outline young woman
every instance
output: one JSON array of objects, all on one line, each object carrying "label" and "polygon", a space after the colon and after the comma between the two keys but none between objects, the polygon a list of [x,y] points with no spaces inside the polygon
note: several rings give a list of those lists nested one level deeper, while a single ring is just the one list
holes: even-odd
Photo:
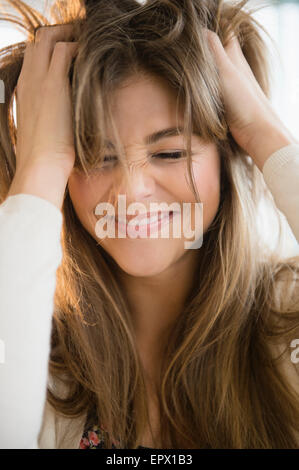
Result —
[{"label": "young woman", "polygon": [[[245,8],[246,1],[230,3],[219,0],[149,0],[142,5],[134,0],[93,1],[85,3],[66,1],[53,6],[51,27],[45,18],[21,1],[8,2],[23,20],[7,15],[5,19],[17,21],[28,31],[28,41],[2,50],[0,78],[5,82],[5,104],[1,104],[0,155],[0,336],[5,348],[5,359],[0,366],[0,447],[13,448],[139,448],[297,448],[299,444],[299,372],[294,348],[299,335],[298,255],[286,260],[279,249],[270,251],[262,241],[257,225],[258,205],[263,195],[285,215],[295,236],[299,242],[299,145],[270,106],[266,52],[257,23]],[[118,195],[126,196],[126,210],[131,202],[144,205],[138,228],[174,227],[184,215],[168,214],[165,224],[150,211],[151,203],[190,204],[192,223],[196,223],[196,203],[202,204],[202,245],[194,249],[186,249],[187,236],[130,237],[128,231],[132,214],[127,212],[122,224]],[[100,237],[95,229],[101,218],[97,209],[102,202],[116,209],[112,222],[125,228],[125,237]],[[15,126],[12,110],[14,96],[17,104],[17,122]]]}]

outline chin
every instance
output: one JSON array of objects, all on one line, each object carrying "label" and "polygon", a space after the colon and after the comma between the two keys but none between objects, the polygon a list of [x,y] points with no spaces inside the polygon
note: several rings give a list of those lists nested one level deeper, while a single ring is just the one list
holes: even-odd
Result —
[{"label": "chin", "polygon": [[115,261],[121,269],[129,275],[137,277],[149,277],[157,275],[166,270],[175,260],[175,256],[176,252],[170,247],[168,241],[167,250],[164,243],[158,245],[153,243],[149,245],[140,244],[136,243],[130,243],[129,246],[123,246],[113,247],[103,246],[103,247]]},{"label": "chin", "polygon": [[141,266],[129,264],[118,264],[121,270],[127,274],[127,275],[135,277],[141,277],[143,278],[148,277],[152,277],[157,275],[164,271],[165,267],[164,269],[162,266],[153,266],[149,268],[145,268],[144,266]]}]

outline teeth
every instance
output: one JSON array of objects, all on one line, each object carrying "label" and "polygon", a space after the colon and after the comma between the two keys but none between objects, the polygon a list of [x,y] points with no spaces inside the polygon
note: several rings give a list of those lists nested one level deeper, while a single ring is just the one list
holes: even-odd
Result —
[{"label": "teeth", "polygon": [[[136,221],[133,218],[129,223],[130,225],[139,226],[144,226],[149,224],[153,224],[159,221],[159,216],[156,215],[149,218],[145,218],[140,220],[141,221]],[[127,223],[125,219],[119,219],[119,223],[121,224],[125,224]],[[166,218],[168,219],[168,214],[163,215],[162,213],[161,217],[161,221],[162,220]],[[134,222],[132,221],[134,220]]]},{"label": "teeth", "polygon": [[150,224],[156,223],[159,219],[159,217],[157,216],[153,216],[149,218],[145,218],[141,220],[137,221],[136,222],[133,218],[129,223],[130,225],[139,226],[144,226]]},{"label": "teeth", "polygon": [[143,219],[137,222],[137,225],[141,226],[155,223],[158,221],[159,217],[157,216],[151,216],[153,217]]}]

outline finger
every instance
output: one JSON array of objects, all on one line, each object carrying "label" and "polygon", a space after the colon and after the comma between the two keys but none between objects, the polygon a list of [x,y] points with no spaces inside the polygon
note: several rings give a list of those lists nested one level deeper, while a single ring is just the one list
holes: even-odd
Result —
[{"label": "finger", "polygon": [[36,45],[40,44],[40,43],[48,40],[50,41],[67,40],[71,38],[73,34],[74,29],[74,25],[71,23],[67,24],[63,24],[49,25],[42,26],[37,28],[35,34],[35,41],[34,41]]},{"label": "finger", "polygon": [[209,44],[214,54],[215,60],[219,71],[224,73],[232,71],[232,67],[239,72],[241,72],[250,82],[262,100],[266,100],[267,99],[259,85],[244,55],[239,42],[236,36],[232,35],[229,40],[227,45],[224,47],[218,35],[210,30],[205,29],[205,33],[208,39]]},{"label": "finger", "polygon": [[241,69],[250,80],[252,80],[256,81],[256,80],[251,68],[248,63],[244,55],[240,44],[238,38],[234,35],[232,35],[228,42],[228,43],[224,48],[227,54],[231,61],[237,68]]},{"label": "finger", "polygon": [[32,65],[34,53],[34,45],[33,41],[28,41],[25,49],[22,67],[18,79],[16,89],[15,89],[17,122],[18,124],[20,121],[20,105],[19,103],[21,95],[24,100],[24,94],[23,92],[26,88],[28,84],[28,79],[27,79],[32,71]]},{"label": "finger", "polygon": [[38,70],[40,75],[44,75],[48,72],[51,60],[55,45],[58,42],[65,41],[67,42],[73,39],[73,24],[64,24],[62,25],[54,25],[44,26],[37,29],[35,36],[35,56],[38,63]]},{"label": "finger", "polygon": [[219,37],[218,35],[210,30],[205,28],[204,33],[207,39],[208,43],[209,46],[212,51],[215,58],[216,64],[219,70],[223,71],[228,68],[231,69],[232,63],[226,52],[223,47]]},{"label": "finger", "polygon": [[228,59],[237,69],[243,71],[251,80],[253,75],[252,72],[249,76],[249,70],[251,70],[243,54],[241,47],[237,38],[234,34],[231,34],[226,45],[224,46],[221,41],[219,37],[214,31],[206,30],[207,37],[212,50],[215,54],[217,61],[222,65],[223,63],[226,64]]},{"label": "finger", "polygon": [[34,48],[34,42],[32,41],[28,41],[25,49],[22,67],[21,70],[19,77],[19,81],[21,81],[26,74],[31,71],[32,71],[32,64]]},{"label": "finger", "polygon": [[78,46],[78,42],[57,42],[54,47],[50,65],[49,70],[49,75],[54,78],[67,79],[72,60],[75,56],[77,52]]},{"label": "finger", "polygon": [[239,41],[235,35],[231,39],[229,44],[225,48],[229,57],[232,62],[237,68],[241,69],[245,76],[248,78],[255,89],[259,97],[264,101],[269,101],[265,94],[258,82],[245,56],[243,52]]}]

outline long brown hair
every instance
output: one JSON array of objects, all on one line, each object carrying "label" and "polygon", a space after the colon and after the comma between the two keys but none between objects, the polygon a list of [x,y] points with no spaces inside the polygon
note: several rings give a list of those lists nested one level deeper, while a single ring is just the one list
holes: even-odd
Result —
[{"label": "long brown hair", "polygon": [[[157,392],[160,405],[161,448],[297,448],[295,432],[299,430],[299,398],[279,366],[285,359],[298,372],[290,357],[290,341],[299,336],[298,282],[298,257],[284,258],[279,245],[270,252],[260,239],[256,225],[259,202],[263,196],[270,196],[262,177],[250,158],[231,137],[225,118],[219,77],[203,34],[203,26],[216,31],[225,45],[232,31],[237,35],[248,63],[265,94],[269,97],[269,71],[265,44],[259,31],[262,27],[245,7],[248,0],[233,2],[218,0],[147,0],[143,5],[134,0],[88,1],[86,6],[78,0],[57,1],[50,10],[51,21],[20,0],[6,0],[7,4],[15,9],[17,15],[4,14],[3,19],[15,22],[25,30],[30,42],[38,25],[74,22],[79,49],[71,71],[76,159],[76,166],[85,172],[102,158],[102,145],[107,127],[114,129],[109,102],[110,93],[133,73],[155,74],[165,79],[177,92],[184,107],[184,124],[189,146],[192,129],[199,131],[203,139],[217,144],[221,158],[221,201],[217,215],[204,236],[202,256],[184,308],[167,337]],[[48,387],[47,400],[60,415],[76,418],[87,412],[92,423],[104,423],[107,431],[106,448],[111,447],[112,439],[118,439],[120,447],[136,448],[148,419],[144,373],[136,346],[131,316],[125,292],[117,277],[118,265],[84,228],[77,217],[67,187],[64,200],[62,237],[63,259],[58,271],[49,368],[51,376],[67,385],[68,395],[61,397]],[[6,102],[1,105],[0,146],[0,201],[4,201],[14,175],[16,131],[13,115],[13,98],[22,63],[26,41],[1,50],[0,74],[5,84]],[[284,352],[275,358],[269,346],[284,346]],[[188,159],[188,169],[192,187],[196,196],[190,164]]]}]

